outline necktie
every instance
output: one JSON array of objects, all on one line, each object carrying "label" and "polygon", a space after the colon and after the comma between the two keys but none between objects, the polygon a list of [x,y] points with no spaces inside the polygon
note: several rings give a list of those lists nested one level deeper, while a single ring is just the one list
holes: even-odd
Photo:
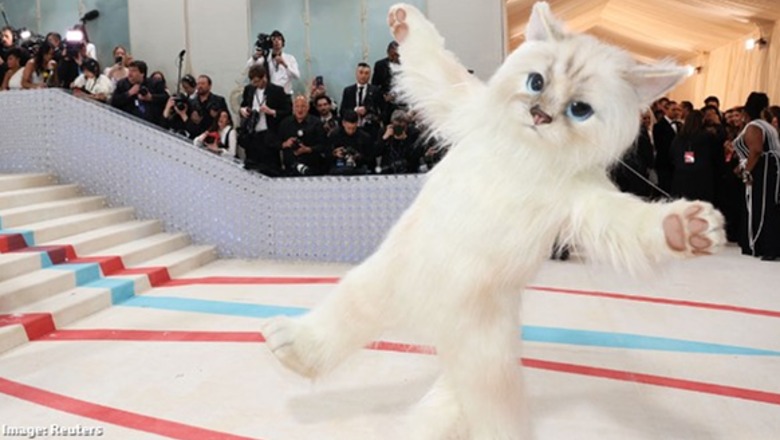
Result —
[{"label": "necktie", "polygon": [[364,86],[359,86],[358,89],[358,107],[362,107],[363,105],[364,96],[363,94]]}]

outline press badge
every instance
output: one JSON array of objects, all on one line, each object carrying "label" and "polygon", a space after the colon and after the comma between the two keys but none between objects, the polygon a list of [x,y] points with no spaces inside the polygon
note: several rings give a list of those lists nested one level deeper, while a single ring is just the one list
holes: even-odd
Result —
[{"label": "press badge", "polygon": [[684,156],[684,163],[687,164],[691,164],[695,163],[695,155],[694,151],[685,151]]}]

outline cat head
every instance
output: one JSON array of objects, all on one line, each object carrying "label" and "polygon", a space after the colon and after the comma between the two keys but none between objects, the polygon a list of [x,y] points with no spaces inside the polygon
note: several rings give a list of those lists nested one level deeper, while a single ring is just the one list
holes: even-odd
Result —
[{"label": "cat head", "polygon": [[605,166],[617,159],[631,144],[638,132],[639,114],[657,98],[669,90],[685,77],[686,70],[669,62],[652,65],[640,65],[625,51],[603,43],[588,35],[570,33],[551,13],[547,2],[535,3],[525,34],[526,41],[509,56],[490,81],[488,97],[490,104],[499,112],[502,130],[531,147],[541,149],[557,160],[562,160],[578,168],[595,165]]}]

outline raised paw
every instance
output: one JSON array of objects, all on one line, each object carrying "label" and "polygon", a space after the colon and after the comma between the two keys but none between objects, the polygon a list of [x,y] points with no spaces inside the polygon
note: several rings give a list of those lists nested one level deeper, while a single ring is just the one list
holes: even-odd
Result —
[{"label": "raised paw", "polygon": [[415,7],[407,4],[399,3],[390,7],[388,14],[388,24],[394,38],[398,43],[402,44],[408,40],[410,35],[414,35],[414,39],[423,42],[439,42],[441,45],[443,40],[431,22],[427,20],[423,13]]},{"label": "raised paw", "polygon": [[309,341],[300,323],[288,317],[282,316],[268,319],[262,329],[267,345],[275,357],[287,368],[303,376],[311,378],[315,377],[318,372],[317,367],[307,354],[312,354],[314,341]]},{"label": "raised paw", "polygon": [[688,255],[703,255],[715,253],[725,242],[724,220],[722,215],[709,203],[701,202],[686,202],[682,201],[672,205],[672,211],[663,220],[663,229],[667,244],[673,251]]},{"label": "raised paw", "polygon": [[404,41],[409,31],[408,24],[406,23],[407,15],[407,9],[411,6],[403,4],[398,4],[391,7],[388,14],[388,24],[391,30],[391,32],[395,40],[400,43]]}]

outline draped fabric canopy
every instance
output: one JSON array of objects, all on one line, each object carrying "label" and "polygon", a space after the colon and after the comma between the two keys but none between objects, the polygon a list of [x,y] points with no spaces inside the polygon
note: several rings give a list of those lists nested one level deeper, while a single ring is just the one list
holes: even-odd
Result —
[{"label": "draped fabric canopy", "polygon": [[[707,95],[719,96],[723,107],[741,105],[750,91],[757,90],[767,92],[772,103],[780,103],[780,86],[777,73],[780,66],[780,14],[780,0],[549,0],[551,9],[572,31],[588,33],[630,51],[638,61],[649,63],[664,58],[672,58],[683,64],[689,64],[698,71],[669,95],[675,99],[692,101],[695,106],[700,106]],[[506,0],[509,48],[513,49],[524,41],[524,32],[534,0]],[[744,40],[762,38],[768,43],[750,51],[746,50]]]}]

